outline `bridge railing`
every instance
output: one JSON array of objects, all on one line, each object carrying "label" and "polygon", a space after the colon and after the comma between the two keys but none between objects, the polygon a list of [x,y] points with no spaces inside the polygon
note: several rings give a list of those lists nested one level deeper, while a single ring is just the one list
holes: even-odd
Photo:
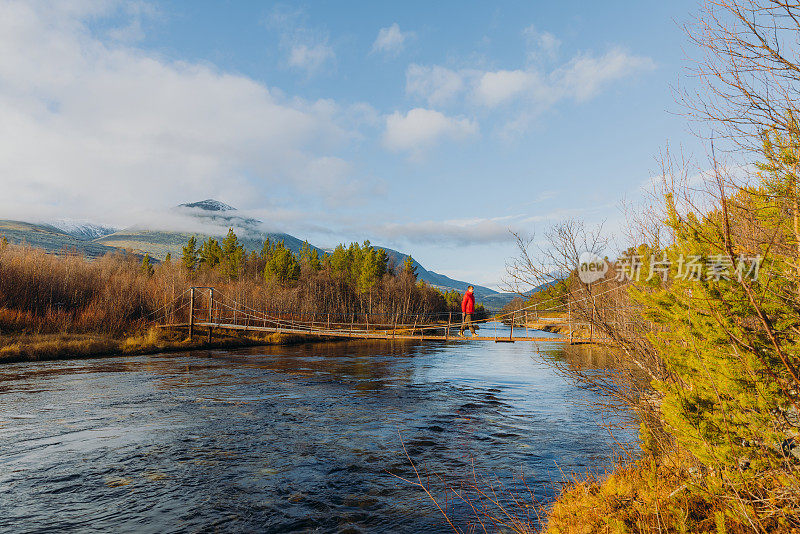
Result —
[{"label": "bridge railing", "polygon": [[[345,313],[283,310],[256,308],[257,304],[242,302],[211,286],[193,286],[180,295],[171,303],[155,311],[159,313],[154,322],[167,325],[188,327],[190,336],[194,336],[197,326],[207,331],[210,341],[212,328],[222,328],[281,332],[350,335],[355,337],[420,336],[444,336],[447,340],[452,334],[452,329],[461,327],[461,313],[448,312],[416,313],[417,314],[356,312]],[[491,320],[502,321],[511,327],[509,338],[513,337],[514,329],[525,329],[525,333],[542,325],[557,327],[572,340],[573,331],[592,325],[573,316],[569,307],[561,305],[547,310],[514,310],[474,322],[479,324]]]}]

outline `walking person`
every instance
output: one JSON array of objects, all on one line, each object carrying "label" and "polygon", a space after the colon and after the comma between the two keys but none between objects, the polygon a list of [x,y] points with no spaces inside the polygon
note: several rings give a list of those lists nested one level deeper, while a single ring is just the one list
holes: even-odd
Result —
[{"label": "walking person", "polygon": [[469,328],[473,336],[476,336],[476,331],[472,322],[472,316],[474,312],[474,286],[469,286],[463,297],[461,305],[462,311],[462,324],[459,333],[460,336],[465,337],[464,333],[466,328]]}]

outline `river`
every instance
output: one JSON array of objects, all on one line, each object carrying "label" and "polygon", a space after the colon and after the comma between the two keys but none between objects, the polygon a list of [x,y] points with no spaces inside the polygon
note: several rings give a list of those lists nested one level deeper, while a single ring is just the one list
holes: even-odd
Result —
[{"label": "river", "polygon": [[[0,367],[0,532],[450,532],[442,515],[418,488],[393,476],[414,477],[403,447],[421,472],[439,475],[449,484],[476,477],[481,485],[518,489],[522,479],[540,500],[552,498],[554,484],[567,474],[607,468],[613,452],[612,438],[599,424],[601,418],[584,405],[594,399],[557,372],[552,363],[569,357],[559,343],[470,343],[357,341],[113,358],[13,364]],[[472,516],[465,503],[449,501],[449,513],[458,525],[465,526]],[[624,432],[614,438],[632,442],[633,434]],[[433,478],[435,495],[442,487],[438,478]],[[497,335],[509,335],[501,325]]]}]

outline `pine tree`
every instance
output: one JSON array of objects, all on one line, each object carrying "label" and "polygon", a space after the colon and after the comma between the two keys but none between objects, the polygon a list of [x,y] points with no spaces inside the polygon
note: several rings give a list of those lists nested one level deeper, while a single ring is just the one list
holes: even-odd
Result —
[{"label": "pine tree", "polygon": [[238,238],[231,227],[222,242],[220,263],[222,275],[227,277],[232,280],[237,279],[241,273],[244,267],[245,253],[244,247],[239,243]]},{"label": "pine tree", "polygon": [[300,265],[293,253],[288,249],[286,249],[282,242],[275,246],[270,258],[267,262],[264,271],[264,276],[266,280],[274,280],[281,284],[286,285],[298,280],[300,275]]},{"label": "pine tree", "polygon": [[[645,309],[644,316],[659,326],[650,337],[663,361],[668,378],[654,384],[664,395],[661,409],[663,418],[679,445],[710,467],[727,469],[748,458],[749,471],[731,471],[730,477],[748,476],[782,464],[781,448],[800,428],[782,415],[791,412],[796,401],[793,394],[798,385],[794,368],[800,357],[800,349],[796,337],[800,322],[793,299],[797,296],[798,279],[790,268],[794,263],[793,246],[785,249],[783,258],[779,248],[757,243],[752,250],[738,249],[751,257],[763,253],[759,281],[738,276],[734,270],[747,263],[741,257],[731,257],[731,238],[724,229],[732,214],[740,216],[739,225],[761,225],[765,236],[785,233],[777,242],[792,241],[793,227],[786,224],[786,199],[794,177],[774,173],[756,188],[740,191],[736,196],[726,199],[726,213],[716,210],[701,216],[695,214],[679,215],[672,197],[667,196],[668,227],[674,232],[674,244],[663,250],[672,265],[668,284],[657,278],[630,292]],[[731,262],[729,276],[718,278],[707,274],[719,256]],[[688,258],[698,258],[703,276],[687,278],[679,272]],[[770,278],[769,284],[760,282],[766,273],[782,273]],[[762,221],[744,219],[745,213],[755,213]]]},{"label": "pine tree", "polygon": [[146,253],[143,258],[141,265],[141,271],[145,276],[150,277],[154,274],[154,269],[150,261],[149,254]]},{"label": "pine tree", "polygon": [[313,271],[318,271],[322,269],[322,263],[320,259],[318,251],[314,249],[311,254],[309,261],[309,265]]},{"label": "pine tree", "polygon": [[267,237],[262,246],[261,255],[264,260],[268,260],[272,254],[273,246],[271,242],[269,237]]},{"label": "pine tree", "polygon": [[210,270],[220,264],[222,259],[223,253],[218,241],[216,239],[209,237],[203,244],[199,252],[200,260],[200,265],[203,269]]},{"label": "pine tree", "polygon": [[306,240],[301,247],[300,252],[300,259],[301,265],[306,267],[314,272],[319,271],[322,267],[317,250],[312,248]]},{"label": "pine tree", "polygon": [[415,280],[416,280],[418,275],[417,272],[417,268],[413,259],[411,256],[407,256],[403,264],[402,271],[405,275],[409,276]]},{"label": "pine tree", "polygon": [[8,245],[8,241],[5,235],[1,236],[3,237],[0,237],[0,250],[1,250],[5,249]]},{"label": "pine tree", "polygon": [[171,253],[169,252],[168,251],[163,262],[166,266],[167,265],[171,264]]},{"label": "pine tree", "polygon": [[182,253],[181,264],[183,268],[190,272],[194,272],[197,267],[199,259],[196,247],[197,242],[195,236],[192,236],[188,241],[186,246],[182,247]]},{"label": "pine tree", "polygon": [[360,292],[365,293],[372,289],[380,277],[379,274],[379,265],[377,256],[373,248],[369,248],[367,252],[364,255],[358,280],[358,288]]},{"label": "pine tree", "polygon": [[388,254],[384,248],[380,248],[376,250],[376,256],[377,268],[378,270],[377,275],[379,279],[383,277],[388,271],[389,258]]},{"label": "pine tree", "polygon": [[329,256],[329,262],[332,270],[337,274],[344,275],[349,271],[349,265],[347,249],[340,243]]}]

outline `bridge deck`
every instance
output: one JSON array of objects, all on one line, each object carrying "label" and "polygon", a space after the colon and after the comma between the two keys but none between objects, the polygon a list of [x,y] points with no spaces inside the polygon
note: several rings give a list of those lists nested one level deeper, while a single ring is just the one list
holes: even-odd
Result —
[{"label": "bridge deck", "polygon": [[[351,331],[334,329],[330,330],[326,329],[313,330],[293,328],[281,328],[223,323],[195,322],[193,327],[227,330],[274,333],[297,334],[324,337],[336,337],[356,339],[407,340],[456,341],[497,341],[506,342],[510,341],[561,342],[567,342],[568,338],[560,336],[508,337],[482,336],[470,336],[462,337],[456,334],[452,334],[448,336],[440,335],[414,335],[398,332],[394,333],[390,330],[383,330],[367,332],[362,330]],[[189,323],[178,323],[174,324],[159,325],[159,328],[189,328]]]}]

